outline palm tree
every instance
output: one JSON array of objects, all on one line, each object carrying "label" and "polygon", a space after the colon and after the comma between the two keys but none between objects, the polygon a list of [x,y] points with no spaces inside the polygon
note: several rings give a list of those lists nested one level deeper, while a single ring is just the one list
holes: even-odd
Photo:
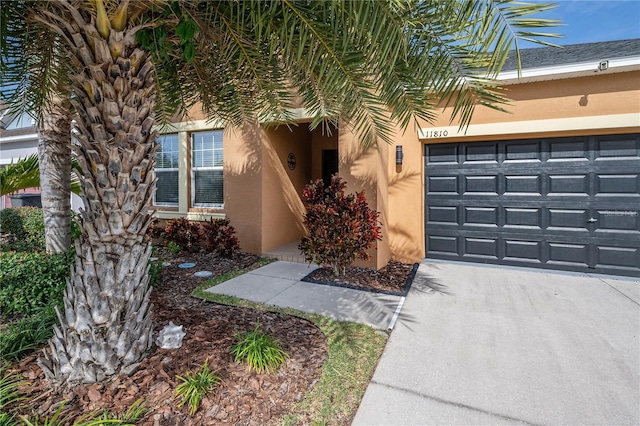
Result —
[{"label": "palm tree", "polygon": [[[52,61],[54,68],[68,71],[85,207],[73,278],[66,289],[64,312],[59,314],[61,324],[39,364],[51,379],[70,383],[99,381],[119,372],[132,372],[150,348],[152,328],[147,268],[151,248],[145,236],[154,187],[155,117],[162,121],[185,114],[198,103],[206,114],[235,125],[258,120],[287,121],[290,108],[301,105],[313,114],[312,127],[328,122],[349,126],[366,146],[389,138],[393,122],[406,126],[417,118],[431,120],[436,103],[454,103],[454,116],[466,125],[476,104],[499,108],[506,101],[493,81],[514,41],[524,38],[541,40],[537,29],[553,23],[529,16],[550,7],[544,4],[525,5],[494,0],[423,0],[396,2],[355,0],[199,1],[59,0],[25,2],[27,27],[45,32],[63,46],[69,60]],[[28,49],[18,31],[8,41]]]},{"label": "palm tree", "polygon": [[[41,199],[44,219],[46,248],[48,252],[62,252],[69,248],[71,241],[70,191],[71,161],[71,114],[69,102],[69,74],[64,71],[70,64],[63,52],[59,39],[56,35],[26,24],[29,9],[23,1],[3,3],[1,27],[3,34],[3,67],[2,72],[10,76],[3,78],[3,90],[6,82],[12,83],[8,89],[21,97],[13,96],[11,109],[15,112],[36,111],[39,137],[38,152],[41,189]],[[11,60],[11,66],[5,66],[7,60]]]}]

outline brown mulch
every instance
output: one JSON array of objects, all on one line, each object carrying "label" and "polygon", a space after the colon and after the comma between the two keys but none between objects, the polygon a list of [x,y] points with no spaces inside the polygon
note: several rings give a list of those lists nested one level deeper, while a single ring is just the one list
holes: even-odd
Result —
[{"label": "brown mulch", "polygon": [[[19,413],[28,416],[35,412],[42,417],[52,415],[62,401],[66,401],[63,412],[70,420],[92,412],[106,410],[117,414],[123,412],[138,399],[144,400],[147,413],[139,424],[144,426],[169,425],[270,425],[281,424],[284,416],[291,413],[294,407],[314,385],[320,376],[322,366],[327,356],[326,338],[318,328],[307,320],[287,315],[220,305],[192,298],[188,295],[206,278],[197,278],[192,274],[197,270],[208,270],[217,276],[235,269],[249,267],[257,260],[257,256],[238,252],[231,260],[204,253],[190,253],[171,256],[171,265],[163,269],[160,282],[155,285],[152,297],[156,333],[170,321],[184,326],[185,335],[181,349],[165,350],[154,345],[149,355],[131,376],[120,375],[98,384],[77,386],[72,389],[52,390],[36,363],[37,354],[33,354],[14,364],[15,371],[24,375],[25,380],[20,390],[25,393],[27,402]],[[259,374],[248,371],[244,364],[234,363],[229,352],[236,332],[251,331],[259,323],[262,329],[276,337],[290,357],[285,365],[274,374]],[[223,380],[214,391],[204,398],[197,413],[190,417],[187,406],[177,407],[179,400],[174,391],[180,381],[176,376],[184,376],[187,371],[196,371],[208,359],[209,365]],[[371,275],[372,271],[365,268],[348,268],[346,279],[350,284],[379,289],[383,288],[395,290],[403,285],[412,266],[393,263],[386,272]],[[178,269],[177,265],[186,261],[196,263],[196,269]],[[309,419],[302,418],[301,422],[308,425]]]},{"label": "brown mulch", "polygon": [[314,281],[343,285],[352,288],[374,291],[399,294],[403,292],[409,275],[412,271],[413,265],[406,264],[395,261],[390,261],[386,266],[378,270],[372,268],[356,267],[347,267],[343,276],[335,276],[331,268],[318,268],[305,278]]}]

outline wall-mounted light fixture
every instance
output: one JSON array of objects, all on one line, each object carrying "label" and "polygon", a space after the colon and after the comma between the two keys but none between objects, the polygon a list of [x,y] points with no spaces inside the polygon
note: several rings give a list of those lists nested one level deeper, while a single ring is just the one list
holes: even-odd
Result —
[{"label": "wall-mounted light fixture", "polygon": [[598,70],[601,71],[605,71],[607,70],[609,66],[609,61],[607,60],[603,60],[605,61],[601,61],[598,65]]},{"label": "wall-mounted light fixture", "polygon": [[401,145],[397,145],[399,146],[396,146],[396,165],[402,165],[403,161],[403,148]]}]

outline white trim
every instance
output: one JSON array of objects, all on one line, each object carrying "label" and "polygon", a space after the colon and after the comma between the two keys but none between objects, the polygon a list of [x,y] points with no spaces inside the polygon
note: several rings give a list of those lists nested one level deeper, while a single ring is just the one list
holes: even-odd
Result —
[{"label": "white trim", "polygon": [[172,211],[165,211],[155,210],[154,216],[160,219],[166,219],[166,220],[184,217],[189,220],[198,221],[205,221],[211,219],[223,219],[227,216],[223,213],[213,213],[191,212],[184,213],[180,212]]},{"label": "white trim", "polygon": [[583,117],[579,117],[539,120],[489,123],[485,124],[470,124],[467,129],[462,129],[458,126],[427,127],[418,129],[418,139],[423,140],[444,140],[453,138],[478,136],[532,134],[563,131],[617,129],[623,130],[640,127],[640,113],[635,113],[623,114]]},{"label": "white trim", "polygon": [[[518,70],[513,70],[502,72],[496,78],[504,84],[510,84],[566,78],[594,75],[607,74],[630,71],[640,70],[640,56],[633,57],[619,58],[608,58],[604,57],[600,60],[536,68],[523,69],[518,77]],[[601,61],[608,61],[608,69],[604,71],[600,71],[598,67]]]},{"label": "white trim", "polygon": [[38,140],[38,136],[37,133],[32,133],[34,134],[18,135],[14,136],[0,137],[0,144],[2,143],[19,142],[30,140]]},{"label": "white trim", "polygon": [[197,121],[182,122],[156,126],[155,128],[160,134],[164,134],[195,131],[214,130],[224,129],[225,123],[221,120],[195,120]]}]

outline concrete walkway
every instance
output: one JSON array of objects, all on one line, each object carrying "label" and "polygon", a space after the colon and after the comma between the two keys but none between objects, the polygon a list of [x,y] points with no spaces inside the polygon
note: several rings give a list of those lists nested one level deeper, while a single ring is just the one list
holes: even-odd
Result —
[{"label": "concrete walkway", "polygon": [[512,268],[501,268],[442,262],[426,262],[421,265],[392,334],[352,425],[407,425],[560,424],[639,425],[640,421],[640,284],[636,279],[613,278]]},{"label": "concrete walkway", "polygon": [[382,330],[387,330],[402,299],[400,296],[387,295],[355,290],[340,287],[302,282],[303,278],[317,268],[306,264],[283,261],[277,261],[232,279],[206,290],[211,293],[235,296],[240,298],[281,307],[293,308],[305,312],[321,314],[336,320],[360,323]]}]

